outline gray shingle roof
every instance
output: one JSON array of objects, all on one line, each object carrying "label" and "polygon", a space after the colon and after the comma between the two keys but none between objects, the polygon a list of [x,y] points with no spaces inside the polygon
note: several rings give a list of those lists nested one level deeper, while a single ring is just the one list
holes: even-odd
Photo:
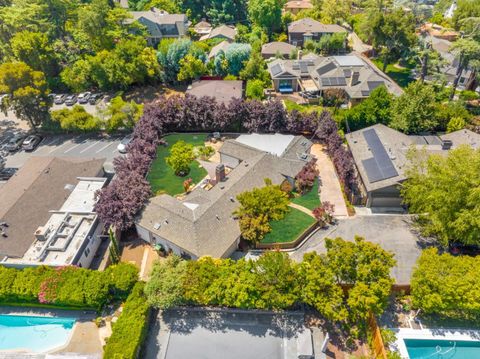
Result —
[{"label": "gray shingle roof", "polygon": [[331,33],[346,32],[346,29],[338,25],[334,24],[323,24],[317,21],[310,18],[304,18],[293,22],[288,25],[288,33],[306,33],[308,32],[313,33]]},{"label": "gray shingle roof", "polygon": [[233,80],[200,80],[192,83],[187,90],[186,93],[197,97],[211,97],[215,98],[217,102],[227,104],[234,98],[237,99],[241,99],[243,96],[243,81]]},{"label": "gray shingle roof", "polygon": [[204,40],[218,37],[222,37],[231,40],[229,41],[234,41],[237,31],[235,27],[233,27],[226,25],[222,25],[215,28],[207,35],[202,36],[199,40]]},{"label": "gray shingle roof", "polygon": [[262,55],[269,55],[274,56],[278,54],[285,56],[289,56],[290,55],[292,51],[296,50],[296,46],[290,44],[285,42],[269,42],[271,43],[264,44],[261,51]]}]

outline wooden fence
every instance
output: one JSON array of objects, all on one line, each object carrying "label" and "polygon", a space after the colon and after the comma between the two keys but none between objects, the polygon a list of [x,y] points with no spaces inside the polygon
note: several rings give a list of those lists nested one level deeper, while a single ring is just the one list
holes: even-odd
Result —
[{"label": "wooden fence", "polygon": [[375,318],[374,315],[370,315],[369,322],[369,326],[372,333],[372,345],[374,352],[375,358],[387,359],[387,355],[381,334],[380,330],[378,326]]}]

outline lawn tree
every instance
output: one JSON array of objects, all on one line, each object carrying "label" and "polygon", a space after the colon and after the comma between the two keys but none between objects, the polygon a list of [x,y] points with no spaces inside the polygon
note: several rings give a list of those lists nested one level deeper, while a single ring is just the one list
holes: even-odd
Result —
[{"label": "lawn tree", "polygon": [[174,171],[176,175],[184,176],[188,174],[190,170],[190,166],[195,158],[193,145],[189,144],[182,140],[180,140],[173,145],[170,150],[170,156],[165,158],[166,162]]},{"label": "lawn tree", "polygon": [[449,151],[448,156],[438,155],[427,156],[423,151],[411,149],[408,155],[410,164],[406,171],[407,180],[402,184],[401,193],[404,201],[409,207],[410,212],[418,215],[418,224],[425,236],[434,236],[442,246],[446,246],[450,243],[456,242],[464,244],[480,245],[480,150],[475,150],[468,146],[462,146]]},{"label": "lawn tree", "polygon": [[184,283],[187,273],[187,262],[183,260],[179,257],[174,255],[171,255],[164,260],[155,262],[151,273],[150,278],[145,287],[145,293],[149,304],[157,308],[163,309],[167,309],[184,303]]},{"label": "lawn tree", "polygon": [[11,109],[18,118],[29,122],[30,126],[34,129],[49,117],[49,108],[51,105],[51,101],[48,97],[48,86],[44,74],[39,71],[35,71],[25,63],[21,62],[5,63],[0,65],[0,93],[9,94],[8,98],[4,99],[0,105],[4,111]]},{"label": "lawn tree", "polygon": [[295,179],[296,180],[295,184],[298,191],[304,193],[312,188],[315,182],[319,175],[319,171],[316,162],[317,160],[314,158],[307,163],[297,175]]}]

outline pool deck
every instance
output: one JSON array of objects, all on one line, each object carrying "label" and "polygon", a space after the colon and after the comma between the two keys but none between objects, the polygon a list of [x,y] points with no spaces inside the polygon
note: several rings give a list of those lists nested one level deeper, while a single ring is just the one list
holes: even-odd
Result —
[{"label": "pool deck", "polygon": [[[85,355],[89,358],[102,358],[103,349],[100,341],[99,330],[93,321],[97,316],[95,312],[91,311],[78,311],[55,309],[24,307],[0,307],[0,315],[7,315],[38,316],[43,317],[74,318],[76,322],[73,328],[69,341],[62,347],[56,348],[50,352],[53,354],[61,354],[72,353]],[[42,358],[46,354],[36,354],[35,358]],[[0,351],[0,357],[6,352]]]},{"label": "pool deck", "polygon": [[408,352],[404,340],[405,339],[440,340],[463,341],[480,341],[480,330],[456,329],[421,329],[399,328],[392,329],[396,334],[397,339],[391,348],[399,353],[402,359],[409,359]]}]

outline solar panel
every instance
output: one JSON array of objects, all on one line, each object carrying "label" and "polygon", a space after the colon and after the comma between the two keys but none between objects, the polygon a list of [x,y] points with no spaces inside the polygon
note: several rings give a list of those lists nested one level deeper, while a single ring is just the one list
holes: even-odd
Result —
[{"label": "solar panel", "polygon": [[397,176],[398,174],[388,154],[380,140],[375,130],[376,129],[369,129],[362,133],[374,157],[363,161],[369,180],[371,183]]},{"label": "solar panel", "polygon": [[337,77],[338,85],[343,86],[347,85],[346,84],[346,79],[342,77],[339,77],[338,79]]},{"label": "solar panel", "polygon": [[300,68],[301,73],[308,73],[308,70],[307,63],[302,61],[303,62],[299,62]]},{"label": "solar panel", "polygon": [[318,68],[317,70],[317,74],[318,72],[319,76],[321,76],[326,73],[336,68],[335,64],[332,62],[330,62],[323,66]]},{"label": "solar panel", "polygon": [[271,71],[273,76],[275,76],[281,73],[282,71],[282,66],[281,68],[280,64],[275,64],[275,65],[271,67]]},{"label": "solar panel", "polygon": [[330,86],[330,78],[321,78],[322,87],[323,86]]},{"label": "solar panel", "polygon": [[294,62],[292,66],[292,69],[297,70],[301,69],[300,68],[300,66],[299,62]]},{"label": "solar panel", "polygon": [[368,81],[367,84],[370,91],[371,91],[382,85],[384,85],[384,82],[382,81]]}]

